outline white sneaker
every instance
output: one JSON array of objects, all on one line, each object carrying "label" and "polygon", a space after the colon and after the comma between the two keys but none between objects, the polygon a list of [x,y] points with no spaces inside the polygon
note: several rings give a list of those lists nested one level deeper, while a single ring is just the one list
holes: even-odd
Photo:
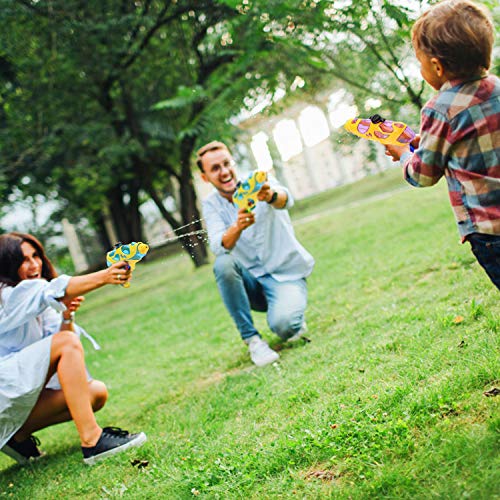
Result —
[{"label": "white sneaker", "polygon": [[299,331],[291,337],[287,339],[287,342],[292,342],[297,340],[301,338],[308,330],[308,328],[306,322],[304,321]]},{"label": "white sneaker", "polygon": [[272,350],[266,342],[258,336],[255,336],[248,342],[250,355],[252,361],[256,366],[261,367],[274,362],[279,359],[279,355],[276,351]]}]

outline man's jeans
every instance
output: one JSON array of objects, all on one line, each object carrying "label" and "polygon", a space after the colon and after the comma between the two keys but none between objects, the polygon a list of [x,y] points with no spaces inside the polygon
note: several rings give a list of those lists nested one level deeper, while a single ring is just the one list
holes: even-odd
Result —
[{"label": "man's jeans", "polygon": [[225,306],[232,317],[243,340],[259,334],[254,325],[251,310],[263,312],[267,311],[267,319],[270,329],[284,340],[296,334],[302,326],[307,302],[307,287],[305,279],[283,282],[279,282],[267,274],[255,279],[229,252],[217,257],[214,266],[214,272],[217,284]]},{"label": "man's jeans", "polygon": [[484,269],[496,287],[500,290],[500,236],[476,233],[468,235],[467,240],[470,242],[472,251],[480,264]]}]

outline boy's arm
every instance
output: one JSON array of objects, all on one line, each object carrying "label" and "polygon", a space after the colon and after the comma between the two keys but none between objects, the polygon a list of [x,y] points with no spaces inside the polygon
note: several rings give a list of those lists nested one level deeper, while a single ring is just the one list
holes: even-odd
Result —
[{"label": "boy's arm", "polygon": [[424,108],[422,111],[422,121],[419,148],[412,154],[407,151],[400,157],[400,161],[403,168],[405,179],[414,186],[419,187],[426,187],[436,184],[443,175],[448,162],[448,156],[451,144],[451,129],[449,123],[443,115],[430,108]]}]

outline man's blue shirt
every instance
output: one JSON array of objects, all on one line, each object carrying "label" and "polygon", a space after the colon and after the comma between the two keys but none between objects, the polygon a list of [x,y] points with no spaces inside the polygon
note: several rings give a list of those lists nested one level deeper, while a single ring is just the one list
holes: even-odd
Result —
[{"label": "man's blue shirt", "polygon": [[205,220],[211,249],[216,256],[230,251],[241,264],[256,278],[268,274],[278,281],[286,281],[295,280],[307,277],[312,271],[314,264],[314,259],[296,239],[287,209],[293,206],[293,199],[286,189],[270,179],[271,188],[285,190],[288,197],[286,209],[276,209],[265,202],[258,202],[254,210],[255,218],[255,223],[243,231],[235,246],[229,251],[222,246],[222,238],[227,229],[237,221],[238,208],[222,196],[215,189],[203,202],[203,213]]}]

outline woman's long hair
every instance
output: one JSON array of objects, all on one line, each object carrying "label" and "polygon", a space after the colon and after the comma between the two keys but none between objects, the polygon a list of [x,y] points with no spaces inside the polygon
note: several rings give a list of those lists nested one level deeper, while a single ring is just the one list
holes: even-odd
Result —
[{"label": "woman's long hair", "polygon": [[43,246],[38,239],[29,234],[14,232],[0,235],[0,286],[15,286],[21,281],[18,272],[24,258],[23,252],[21,248],[22,243],[26,242],[30,244],[34,247],[42,261],[42,277],[49,281],[56,277],[57,274],[52,264],[46,255]]}]

